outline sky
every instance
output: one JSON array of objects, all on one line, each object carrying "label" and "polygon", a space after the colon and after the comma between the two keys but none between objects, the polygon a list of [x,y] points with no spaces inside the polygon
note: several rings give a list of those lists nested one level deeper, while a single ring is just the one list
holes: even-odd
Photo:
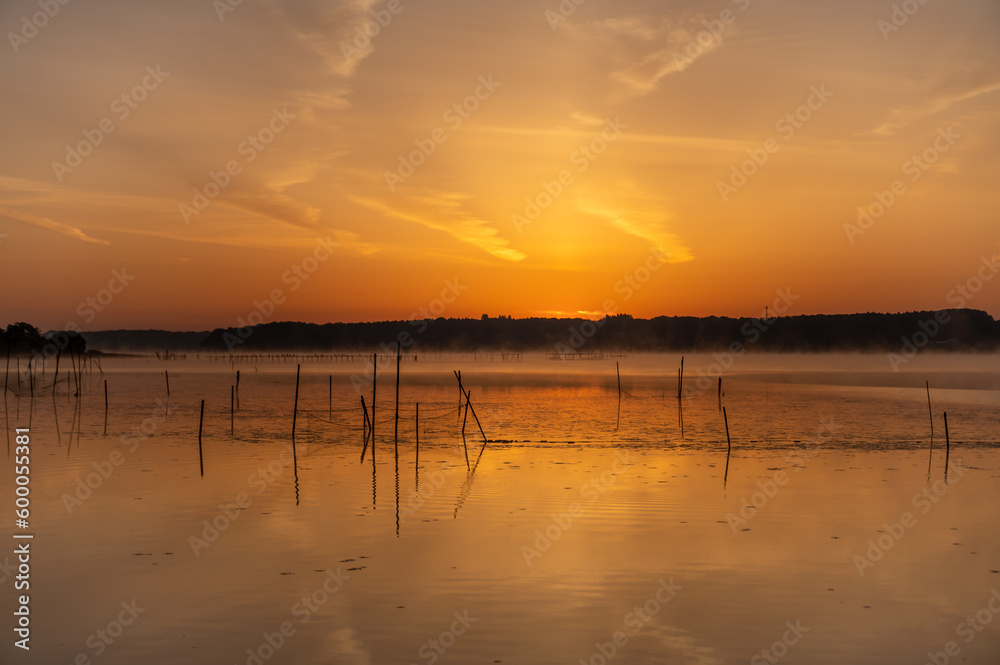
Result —
[{"label": "sky", "polygon": [[142,3],[119,0],[9,0],[0,5],[0,118],[3,122],[0,179],[0,324],[26,320],[41,328],[202,330],[260,320],[357,321],[479,316],[756,315],[793,293],[785,314],[889,312],[968,306],[1000,316],[1000,280],[992,281],[1000,248],[997,148],[1000,142],[1000,5],[994,0],[904,2],[760,0],[701,2],[566,0],[451,1],[213,0]]}]

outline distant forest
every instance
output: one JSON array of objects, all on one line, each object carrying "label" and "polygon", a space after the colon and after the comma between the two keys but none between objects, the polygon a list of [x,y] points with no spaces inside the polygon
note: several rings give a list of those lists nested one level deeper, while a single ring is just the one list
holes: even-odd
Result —
[{"label": "distant forest", "polygon": [[[576,319],[494,317],[321,324],[293,322],[267,323],[245,328],[219,328],[210,332],[124,331],[81,332],[87,348],[111,352],[132,351],[250,353],[301,350],[326,351],[395,351],[397,340],[407,352],[474,351],[480,350],[545,351],[552,353],[586,353],[616,351],[716,351],[735,348],[761,352],[823,352],[846,351],[892,352],[929,350],[994,351],[1000,348],[1000,324],[984,311],[965,309],[885,314],[814,315],[766,318],[692,317],[659,317],[643,320],[622,314],[598,320]],[[22,328],[14,330],[19,348],[28,341]],[[11,332],[0,332],[0,353],[4,347],[4,340]]]}]

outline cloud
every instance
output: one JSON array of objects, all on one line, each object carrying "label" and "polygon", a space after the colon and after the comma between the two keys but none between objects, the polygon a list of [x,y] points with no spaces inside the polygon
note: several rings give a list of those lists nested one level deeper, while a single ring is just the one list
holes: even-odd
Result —
[{"label": "cloud", "polygon": [[267,188],[263,188],[257,191],[227,191],[223,200],[225,204],[277,221],[313,231],[319,231],[323,228],[320,222],[321,210],[279,192]]},{"label": "cloud", "polygon": [[471,197],[460,193],[434,193],[421,196],[412,196],[405,199],[402,205],[391,204],[381,200],[363,197],[351,197],[352,201],[383,213],[389,216],[417,223],[432,229],[445,232],[461,242],[469,244],[505,261],[518,262],[526,258],[526,254],[510,247],[507,239],[500,237],[499,231],[488,222],[470,215],[462,210],[463,203]]},{"label": "cloud", "polygon": [[683,245],[679,238],[666,228],[671,216],[659,209],[661,205],[651,201],[645,201],[640,204],[622,205],[615,202],[608,203],[598,202],[592,199],[576,199],[576,206],[579,211],[604,218],[610,226],[626,234],[642,239],[667,256],[667,261],[673,263],[685,262],[694,258],[689,249]]},{"label": "cloud", "polygon": [[374,20],[370,12],[379,4],[379,0],[352,0],[330,3],[318,3],[307,1],[293,2],[278,0],[269,0],[266,5],[269,13],[280,27],[297,43],[320,57],[330,72],[345,77],[352,77],[363,60],[373,52],[375,40],[368,35],[368,39],[357,45],[355,39],[359,28],[364,35],[364,26]]},{"label": "cloud", "polygon": [[573,36],[588,43],[599,43],[608,60],[612,70],[608,75],[612,85],[611,98],[613,102],[622,102],[635,97],[645,96],[655,91],[662,79],[672,74],[683,72],[697,60],[709,54],[722,45],[725,32],[736,32],[732,26],[726,26],[724,32],[714,35],[708,32],[700,21],[703,17],[658,17],[624,16],[590,23],[568,30]]},{"label": "cloud", "polygon": [[111,245],[109,241],[94,238],[88,235],[78,228],[57,222],[47,218],[31,214],[9,210],[5,208],[0,208],[0,215],[12,219],[37,226],[43,228],[86,242],[102,245]]},{"label": "cloud", "polygon": [[959,92],[952,91],[937,94],[915,105],[893,109],[890,114],[888,121],[872,130],[874,134],[891,135],[898,130],[919,120],[942,112],[960,103],[988,94],[1000,91],[1000,82],[994,82]]}]

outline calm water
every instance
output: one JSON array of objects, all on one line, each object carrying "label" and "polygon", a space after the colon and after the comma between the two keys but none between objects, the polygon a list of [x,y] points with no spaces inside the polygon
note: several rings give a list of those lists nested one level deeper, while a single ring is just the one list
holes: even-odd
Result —
[{"label": "calm water", "polygon": [[[95,372],[78,403],[63,388],[7,397],[6,425],[11,447],[0,482],[5,535],[13,523],[13,428],[30,425],[32,436],[32,650],[13,648],[14,579],[0,568],[4,621],[0,663],[580,663],[928,663],[930,651],[951,662],[996,664],[1000,656],[1000,358],[993,356],[919,358],[898,375],[890,372],[884,356],[746,356],[725,374],[722,390],[733,448],[729,461],[715,374],[697,381],[714,359],[688,355],[682,404],[676,399],[678,356],[641,356],[561,363],[538,357],[503,363],[458,354],[402,363],[397,463],[393,445],[395,362],[379,367],[375,445],[360,462],[363,440],[360,394],[371,404],[364,363],[303,363],[294,458],[291,446],[295,362],[105,360],[110,402],[106,436],[102,377]],[[485,448],[471,413],[466,424],[468,471],[455,369],[459,369],[489,442]],[[239,409],[230,432],[230,390],[240,369]],[[924,379],[930,379],[935,432],[932,450]],[[201,399],[205,406],[202,477],[197,432]],[[946,478],[943,412],[948,411],[951,465]],[[416,465],[415,404],[420,402],[420,449]],[[615,361],[621,365],[623,395],[619,406]],[[170,371],[171,404],[166,407],[165,369]],[[0,565],[15,559],[5,546]]]}]

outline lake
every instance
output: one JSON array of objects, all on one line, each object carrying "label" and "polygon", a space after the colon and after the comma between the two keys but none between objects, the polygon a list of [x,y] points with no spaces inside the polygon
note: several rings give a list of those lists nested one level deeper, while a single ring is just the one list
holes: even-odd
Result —
[{"label": "lake", "polygon": [[[410,664],[533,663],[998,663],[1000,645],[1000,356],[940,353],[918,356],[897,374],[882,355],[743,355],[725,370],[719,395],[719,359],[701,353],[685,357],[684,397],[677,400],[679,355],[631,355],[562,362],[531,354],[504,362],[499,353],[406,356],[401,364],[398,424],[395,417],[396,359],[379,358],[374,444],[367,441],[361,398],[372,408],[371,359],[301,357],[219,358],[106,358],[86,376],[79,400],[62,380],[53,396],[51,370],[5,400],[8,452],[0,486],[6,522],[13,528],[15,428],[31,428],[31,651],[16,649],[11,630],[15,599],[12,547],[0,554],[5,630],[2,663]],[[475,413],[466,411],[453,370],[460,370]],[[302,371],[291,445],[298,363]],[[230,411],[239,369],[239,407]],[[933,439],[925,381],[930,381]]]}]

